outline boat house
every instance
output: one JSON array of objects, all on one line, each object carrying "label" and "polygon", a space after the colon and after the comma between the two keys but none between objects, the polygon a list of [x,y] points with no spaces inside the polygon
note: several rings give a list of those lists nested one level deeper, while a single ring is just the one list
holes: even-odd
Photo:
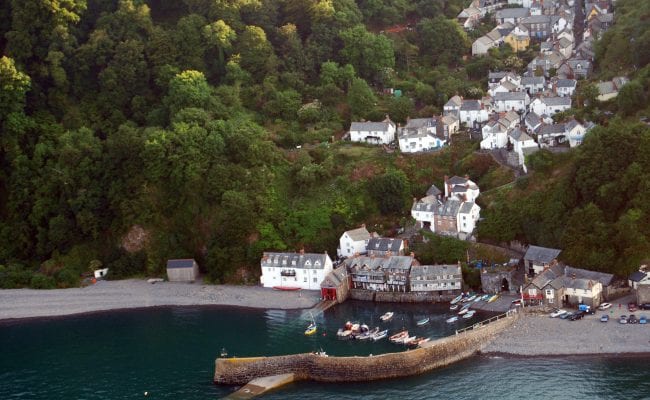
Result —
[{"label": "boat house", "polygon": [[199,272],[198,265],[194,259],[171,259],[167,261],[167,266],[166,268],[168,280],[171,282],[183,282],[194,281],[198,278]]},{"label": "boat house", "polygon": [[324,300],[334,300],[340,303],[344,302],[348,297],[350,284],[348,275],[345,267],[341,266],[332,270],[321,283],[321,298]]},{"label": "boat house", "polygon": [[327,252],[323,253],[306,253],[302,250],[298,253],[284,253],[264,252],[261,261],[261,284],[265,287],[280,289],[296,289],[317,290],[321,290],[321,283],[325,278],[333,269],[333,264]]}]

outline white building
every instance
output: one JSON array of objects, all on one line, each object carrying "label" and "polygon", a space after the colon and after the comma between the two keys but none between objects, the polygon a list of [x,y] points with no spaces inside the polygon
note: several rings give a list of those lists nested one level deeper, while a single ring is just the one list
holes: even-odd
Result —
[{"label": "white building", "polygon": [[586,127],[574,119],[572,119],[564,124],[565,128],[566,136],[568,138],[570,147],[574,147],[578,146],[583,143],[585,135],[587,131]]},{"label": "white building", "polygon": [[524,112],[530,102],[530,98],[527,93],[523,92],[510,92],[506,93],[498,93],[493,97],[494,103],[494,107],[495,111],[500,112],[504,112],[512,110],[517,112],[518,111]]},{"label": "white building", "polygon": [[546,81],[544,76],[535,77],[537,76],[533,76],[529,77],[522,77],[522,85],[525,91],[526,91],[530,94],[540,93],[544,91],[546,85]]},{"label": "white building", "polygon": [[519,128],[517,128],[509,132],[509,139],[513,145],[513,151],[518,154],[519,160],[519,165],[523,165],[525,160],[525,156],[528,150],[534,150],[538,149],[538,144],[532,138]]},{"label": "white building", "polygon": [[571,108],[571,97],[564,97],[554,96],[550,97],[542,96],[543,97],[537,98],[530,103],[530,110],[534,112],[539,115],[544,115],[552,116],[556,113],[560,112],[565,111]]},{"label": "white building", "polygon": [[465,123],[469,127],[473,127],[479,124],[488,120],[488,112],[482,107],[481,101],[477,100],[470,100],[464,99],[461,104],[459,112],[460,123]]},{"label": "white building", "polygon": [[460,96],[456,95],[449,99],[448,101],[443,107],[443,112],[445,116],[454,116],[458,118],[459,117],[459,113],[462,102],[462,98]]},{"label": "white building", "polygon": [[444,129],[435,118],[417,118],[408,120],[407,125],[399,129],[398,136],[399,147],[402,152],[409,153],[413,153],[432,150],[443,147],[446,143],[446,139],[444,133]]},{"label": "white building", "polygon": [[361,227],[356,229],[347,231],[342,234],[339,241],[338,256],[341,257],[351,257],[356,253],[361,254],[365,254],[367,248],[368,242],[372,236],[368,231],[364,224]]},{"label": "white building", "polygon": [[410,274],[410,292],[439,292],[447,294],[458,292],[462,289],[462,281],[463,281],[461,268],[459,264],[453,264],[449,265],[415,265],[411,267]]},{"label": "white building", "polygon": [[310,253],[305,253],[302,251],[299,253],[282,253],[264,252],[261,261],[261,270],[262,274],[260,279],[262,286],[271,288],[276,287],[293,288],[297,288],[309,290],[320,290],[320,285],[324,278],[333,270],[333,263],[327,253],[320,254]]},{"label": "white building", "polygon": [[375,144],[390,144],[395,140],[396,125],[387,117],[383,122],[352,122],[349,131],[351,142],[359,142]]},{"label": "white building", "polygon": [[473,181],[469,179],[469,176],[462,177],[456,176],[449,178],[445,175],[444,184],[444,192],[445,198],[456,198],[465,201],[475,201],[480,194],[480,189]]}]

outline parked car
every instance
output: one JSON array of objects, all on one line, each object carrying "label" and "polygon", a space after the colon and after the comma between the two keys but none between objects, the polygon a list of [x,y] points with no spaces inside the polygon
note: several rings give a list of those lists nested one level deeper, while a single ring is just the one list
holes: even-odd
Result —
[{"label": "parked car", "polygon": [[632,302],[628,304],[628,311],[631,312],[635,312],[637,311],[637,307],[635,303]]},{"label": "parked car", "polygon": [[610,303],[603,303],[597,308],[602,311],[609,309],[613,305]]},{"label": "parked car", "polygon": [[584,311],[577,311],[570,317],[569,318],[570,321],[573,321],[581,319],[584,317],[585,313]]},{"label": "parked car", "polygon": [[563,319],[567,319],[571,317],[574,314],[570,312],[566,312],[566,313],[560,315],[559,318]]},{"label": "parked car", "polygon": [[638,320],[634,314],[631,314],[628,318],[628,323],[630,324],[634,324],[638,323]]},{"label": "parked car", "polygon": [[627,324],[627,316],[625,315],[621,315],[619,318],[619,323],[622,324]]},{"label": "parked car", "polygon": [[602,322],[606,322],[604,323],[608,322],[609,318],[610,317],[606,314],[604,314],[600,317],[600,321]]},{"label": "parked car", "polygon": [[639,324],[647,324],[647,319],[645,315],[641,315],[639,318]]},{"label": "parked car", "polygon": [[639,305],[639,309],[648,310],[650,310],[650,303],[644,303]]},{"label": "parked car", "polygon": [[567,311],[562,309],[557,309],[550,313],[550,317],[553,318],[559,317],[567,313]]}]

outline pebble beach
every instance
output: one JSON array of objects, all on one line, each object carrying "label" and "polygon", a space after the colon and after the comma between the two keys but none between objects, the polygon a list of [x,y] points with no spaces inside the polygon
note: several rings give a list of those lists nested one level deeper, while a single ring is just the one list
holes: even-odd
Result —
[{"label": "pebble beach", "polygon": [[111,310],[163,306],[207,305],[221,306],[233,306],[253,308],[289,309],[312,308],[319,300],[320,291],[278,291],[257,286],[209,285],[198,283],[159,282],[152,284],[144,280],[132,279],[116,281],[98,281],[96,284],[81,288],[47,290],[17,289],[0,290],[0,320],[60,316]]}]

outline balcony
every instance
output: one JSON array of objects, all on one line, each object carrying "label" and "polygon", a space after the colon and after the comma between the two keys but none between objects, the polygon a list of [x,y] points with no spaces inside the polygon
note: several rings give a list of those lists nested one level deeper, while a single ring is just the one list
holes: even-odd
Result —
[{"label": "balcony", "polygon": [[281,272],[281,276],[286,277],[295,277],[296,275],[296,271],[294,270],[282,270]]}]

